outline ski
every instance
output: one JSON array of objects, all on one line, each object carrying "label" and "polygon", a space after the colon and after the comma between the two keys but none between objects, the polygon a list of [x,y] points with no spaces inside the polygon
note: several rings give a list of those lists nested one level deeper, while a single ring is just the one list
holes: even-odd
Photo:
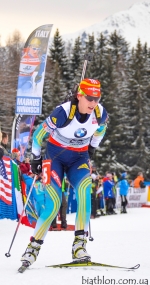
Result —
[{"label": "ski", "polygon": [[83,261],[77,262],[79,261],[73,261],[73,262],[61,264],[59,264],[47,266],[45,267],[60,268],[64,268],[62,267],[66,268],[79,267],[100,267],[115,268],[127,270],[135,270],[139,268],[140,266],[140,264],[138,264],[132,267],[126,267],[110,265],[106,264],[100,263],[89,261]]},{"label": "ski", "polygon": [[29,266],[30,265],[29,262],[23,262],[22,265],[18,270],[19,273],[24,273],[24,272]]}]

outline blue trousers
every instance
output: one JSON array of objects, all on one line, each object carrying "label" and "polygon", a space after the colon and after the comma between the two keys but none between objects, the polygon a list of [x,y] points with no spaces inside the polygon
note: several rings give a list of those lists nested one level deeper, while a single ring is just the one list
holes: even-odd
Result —
[{"label": "blue trousers", "polygon": [[89,158],[88,152],[77,152],[56,146],[48,142],[46,152],[46,158],[52,160],[51,169],[51,180],[50,184],[46,185],[45,190],[45,208],[42,212],[38,220],[34,231],[34,235],[35,239],[44,239],[51,224],[58,212],[61,204],[62,197],[62,193],[61,184],[64,177],[64,173],[66,173],[68,179],[73,188],[75,189],[77,202],[77,209],[75,225],[75,230],[81,230],[88,231],[89,222],[91,213],[91,188],[92,184],[88,162]]}]

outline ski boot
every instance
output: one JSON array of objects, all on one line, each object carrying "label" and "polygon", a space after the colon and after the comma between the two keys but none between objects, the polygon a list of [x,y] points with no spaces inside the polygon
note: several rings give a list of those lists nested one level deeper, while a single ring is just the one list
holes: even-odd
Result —
[{"label": "ski boot", "polygon": [[22,261],[22,265],[25,265],[27,267],[33,264],[33,262],[35,262],[39,253],[39,251],[41,247],[42,243],[43,245],[43,240],[37,240],[33,237],[31,237],[30,240],[30,242],[27,247],[25,252],[22,256],[21,261]]},{"label": "ski boot", "polygon": [[127,213],[126,207],[124,207],[123,212],[123,213]]},{"label": "ski boot", "polygon": [[121,208],[121,213],[127,213],[126,206],[123,201]]},{"label": "ski boot", "polygon": [[87,239],[86,238],[87,235],[85,234],[84,230],[77,230],[79,231],[75,231],[75,237],[72,247],[72,257],[73,261],[89,261],[91,260],[91,256],[87,253],[86,248]]},{"label": "ski boot", "polygon": [[66,229],[67,227],[67,221],[66,220],[62,220],[61,223],[61,228]]},{"label": "ski boot", "polygon": [[104,214],[103,210],[100,210],[100,212],[101,216],[105,216],[105,212]]}]

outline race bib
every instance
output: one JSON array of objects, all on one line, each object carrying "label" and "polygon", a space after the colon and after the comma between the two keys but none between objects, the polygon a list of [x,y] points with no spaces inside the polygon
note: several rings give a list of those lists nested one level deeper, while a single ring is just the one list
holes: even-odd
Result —
[{"label": "race bib", "polygon": [[45,160],[43,160],[42,163],[42,178],[43,184],[48,185],[46,184],[50,184],[51,180],[51,160],[49,159]]}]

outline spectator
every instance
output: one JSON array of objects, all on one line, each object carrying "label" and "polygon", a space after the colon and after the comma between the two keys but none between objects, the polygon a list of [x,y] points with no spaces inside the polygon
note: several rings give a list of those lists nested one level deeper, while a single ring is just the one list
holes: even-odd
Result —
[{"label": "spectator", "polygon": [[128,202],[127,203],[127,198],[128,190],[130,186],[127,180],[127,173],[125,172],[123,173],[122,173],[121,177],[118,183],[119,191],[120,189],[121,203],[121,213],[127,213],[126,207]]},{"label": "spectator", "polygon": [[24,174],[24,173],[31,176],[34,176],[32,172],[31,171],[30,163],[29,162],[29,158],[25,158],[23,162],[21,162],[19,166],[22,174]]},{"label": "spectator", "polygon": [[[4,151],[2,147],[1,146],[0,144],[0,159],[2,159],[3,155],[4,155]],[[2,134],[0,129],[0,143],[1,143],[2,138]]]},{"label": "spectator", "polygon": [[139,172],[137,177],[136,178],[133,182],[133,187],[136,188],[145,188],[144,181],[144,177],[142,172]]},{"label": "spectator", "polygon": [[106,210],[106,214],[109,215],[116,214],[113,208],[113,199],[115,198],[113,190],[114,184],[114,182],[112,178],[112,173],[108,172],[106,173],[106,177],[103,178],[103,183],[104,195]]},{"label": "spectator", "polygon": [[15,161],[17,165],[20,165],[21,164],[20,159],[20,151],[16,148],[15,147],[12,151],[12,156],[11,156],[14,161]]},{"label": "spectator", "polygon": [[[68,205],[66,195],[68,187],[68,183],[69,183],[65,174],[63,181],[62,182],[62,200],[59,212],[59,216],[58,218],[61,222],[61,227],[62,229],[66,229],[67,227],[67,222],[66,218],[67,214],[67,203]],[[56,216],[51,225],[51,227],[55,229],[56,227],[57,229],[57,216]]]},{"label": "spectator", "polygon": [[98,205],[99,203],[98,207],[98,211],[96,212],[99,212],[101,216],[104,216],[105,214],[103,210],[104,210],[104,200],[103,185],[103,178],[104,177],[100,176],[98,186],[98,191],[97,189],[96,193],[98,196]]},{"label": "spectator", "polygon": [[99,178],[99,174],[97,174],[96,167],[94,166],[92,166],[92,174],[91,172],[92,182],[91,197],[91,218],[93,218],[93,219],[100,216],[97,212],[98,208],[99,197],[98,197],[97,193],[96,193],[99,187],[98,188]]},{"label": "spectator", "polygon": [[20,151],[16,148],[15,147],[12,151],[12,158],[16,163],[19,167],[21,174],[25,174],[28,175],[33,176],[32,172],[31,171],[30,163],[29,162],[29,158],[25,158],[25,159],[22,163],[21,160],[21,155]]},{"label": "spectator", "polygon": [[[113,191],[114,195],[114,198],[112,198],[113,208],[114,210],[116,207],[116,200],[117,192],[116,185],[118,181],[117,175],[114,173],[112,173],[112,179],[114,183]],[[117,214],[115,211],[113,212]]]},{"label": "spectator", "polygon": [[67,212],[67,199],[66,195],[68,187],[69,182],[68,181],[66,175],[65,175],[63,180],[62,183],[62,201],[60,209],[60,213],[61,227],[62,228],[66,229],[67,227],[67,222],[66,218]]},{"label": "spectator", "polygon": [[7,149],[8,141],[8,134],[4,132],[2,132],[2,138],[0,144],[0,145],[4,152],[4,155],[9,156],[11,156],[9,150]]},{"label": "spectator", "polygon": [[[66,196],[68,188],[69,182],[67,179],[66,175],[64,175],[64,178],[62,182],[62,202],[61,204],[59,213],[59,217],[58,217],[61,222],[61,228],[66,229],[67,227],[67,222],[66,218],[67,212],[67,207],[68,203],[67,202],[67,198]],[[51,225],[51,227],[55,229],[56,227],[57,229],[57,216],[56,216]]]}]

